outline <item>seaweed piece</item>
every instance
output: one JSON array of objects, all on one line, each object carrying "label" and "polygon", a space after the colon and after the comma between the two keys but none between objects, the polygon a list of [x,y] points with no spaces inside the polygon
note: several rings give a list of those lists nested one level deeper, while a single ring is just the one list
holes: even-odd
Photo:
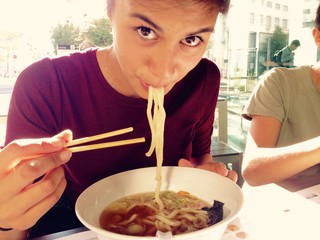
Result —
[{"label": "seaweed piece", "polygon": [[211,225],[212,225],[219,222],[223,219],[223,207],[224,203],[220,202],[221,201],[214,200],[213,205],[212,207],[205,207],[201,209],[208,212],[209,219],[208,224]]}]

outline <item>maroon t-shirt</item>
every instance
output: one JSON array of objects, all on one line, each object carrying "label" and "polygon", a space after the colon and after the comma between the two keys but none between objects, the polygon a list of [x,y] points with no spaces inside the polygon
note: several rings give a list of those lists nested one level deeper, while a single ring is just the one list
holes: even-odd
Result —
[{"label": "maroon t-shirt", "polygon": [[[75,139],[128,127],[133,127],[135,131],[123,135],[106,139],[110,141],[140,137],[145,137],[147,142],[130,145],[77,153],[73,154],[72,158],[65,166],[65,171],[68,182],[66,191],[73,203],[83,190],[96,181],[113,174],[132,169],[156,165],[155,154],[147,158],[145,154],[150,147],[150,130],[146,114],[147,100],[124,96],[115,91],[104,78],[98,64],[96,57],[96,49],[92,49],[62,57],[50,59],[46,58],[31,65],[21,73],[15,85],[9,110],[7,127],[6,144],[14,139],[48,137],[52,136],[65,129],[71,129]],[[198,65],[165,96],[166,117],[164,139],[164,165],[176,166],[179,159],[202,155],[210,152],[214,115],[220,82],[220,72],[216,65],[208,59],[202,59]]]}]

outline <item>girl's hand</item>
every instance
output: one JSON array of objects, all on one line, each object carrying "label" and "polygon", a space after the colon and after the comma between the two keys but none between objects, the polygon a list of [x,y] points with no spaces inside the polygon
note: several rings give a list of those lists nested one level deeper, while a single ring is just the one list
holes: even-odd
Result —
[{"label": "girl's hand", "polygon": [[[238,178],[238,174],[233,170],[228,170],[225,165],[224,163],[220,162],[210,161],[208,161],[206,162],[196,166],[196,168],[202,169],[214,172],[226,177],[230,179],[235,182],[236,182]],[[180,159],[178,165],[178,166],[183,167],[194,167],[191,163],[191,162],[186,159]]]},{"label": "girl's hand", "polygon": [[38,220],[43,215],[59,200],[66,186],[66,181],[63,169],[61,165],[69,161],[72,153],[65,149],[67,142],[71,141],[72,137],[71,131],[67,130],[51,138],[41,139],[18,140],[12,142],[0,151],[0,227],[5,228],[13,228],[19,230],[24,230],[33,226]]}]

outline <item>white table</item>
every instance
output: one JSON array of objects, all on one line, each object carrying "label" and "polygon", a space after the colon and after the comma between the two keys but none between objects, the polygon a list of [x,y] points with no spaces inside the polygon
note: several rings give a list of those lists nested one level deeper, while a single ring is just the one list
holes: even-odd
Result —
[{"label": "white table", "polygon": [[[224,236],[221,240],[238,240],[242,239],[251,240],[313,240],[320,239],[320,178],[320,173],[312,176],[292,179],[280,184],[270,184],[263,186],[255,187],[251,187],[246,184],[242,187],[245,198],[245,203],[239,217],[229,224]],[[317,192],[318,197],[312,196],[318,198],[318,203],[314,202],[314,198],[307,199],[306,196],[310,196],[310,194],[302,193],[314,185],[312,193]]]},{"label": "white table", "polygon": [[[229,224],[224,234],[220,240],[312,240],[320,240],[320,173],[303,179],[296,179],[286,182],[286,187],[290,187],[290,191],[276,184],[271,184],[258,187],[251,187],[245,184],[242,189],[245,197],[245,203],[243,208],[238,217]],[[94,234],[84,228],[74,230],[46,236],[36,240],[91,240],[96,239]],[[319,203],[312,202],[312,199],[307,199],[300,195],[302,189],[311,186],[317,186],[319,194]]]}]

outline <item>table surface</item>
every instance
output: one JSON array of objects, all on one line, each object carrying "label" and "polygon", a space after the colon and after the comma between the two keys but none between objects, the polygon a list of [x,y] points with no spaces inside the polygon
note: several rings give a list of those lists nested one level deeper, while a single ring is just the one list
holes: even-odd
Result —
[{"label": "table surface", "polygon": [[[229,223],[221,240],[288,240],[320,239],[320,230],[319,226],[320,220],[320,173],[308,177],[292,179],[280,184],[272,184],[256,187],[249,187],[246,182],[242,188],[244,196],[244,205],[237,218]],[[81,228],[73,230],[54,234],[35,239],[33,240],[97,240],[96,236],[85,228]],[[308,191],[313,185],[312,194]],[[313,200],[318,198],[318,203]]]}]

